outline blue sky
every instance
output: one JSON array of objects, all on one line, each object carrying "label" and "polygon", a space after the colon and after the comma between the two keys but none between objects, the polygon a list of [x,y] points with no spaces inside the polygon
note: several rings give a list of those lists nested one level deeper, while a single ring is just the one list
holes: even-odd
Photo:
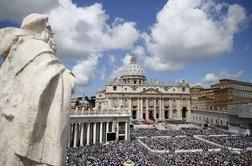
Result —
[{"label": "blue sky", "polygon": [[14,0],[12,3],[7,0],[3,0],[0,13],[0,27],[15,26],[19,26],[22,18],[29,13],[34,12],[38,12],[46,14],[49,18],[55,33],[55,38],[57,46],[57,55],[67,67],[71,69],[77,78],[76,95],[95,95],[95,90],[104,88],[106,81],[116,76],[118,76],[122,67],[128,63],[130,53],[132,52],[136,54],[139,63],[144,67],[146,75],[148,79],[157,79],[163,82],[175,82],[179,80],[184,79],[192,85],[199,84],[203,86],[207,86],[223,78],[238,79],[245,81],[252,81],[252,72],[251,67],[252,57],[251,53],[252,49],[252,30],[251,23],[252,1],[248,0],[211,1],[201,0],[172,0],[168,1],[160,0],[120,0],[99,1],[89,0],[78,0],[72,1],[68,0],[50,1]]}]

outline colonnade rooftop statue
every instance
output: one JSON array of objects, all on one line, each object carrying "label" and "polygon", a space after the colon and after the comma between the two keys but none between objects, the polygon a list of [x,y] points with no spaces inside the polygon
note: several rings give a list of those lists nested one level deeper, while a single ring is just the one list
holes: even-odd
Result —
[{"label": "colonnade rooftop statue", "polygon": [[0,162],[0,166],[45,165],[64,165],[65,151],[67,143],[69,122],[69,114],[71,94],[73,91],[75,79],[71,72],[64,67],[55,56],[55,45],[53,41],[53,35],[51,27],[46,16],[38,14],[31,14],[24,18],[20,28],[5,28],[0,30],[0,54],[5,59],[0,69]]}]

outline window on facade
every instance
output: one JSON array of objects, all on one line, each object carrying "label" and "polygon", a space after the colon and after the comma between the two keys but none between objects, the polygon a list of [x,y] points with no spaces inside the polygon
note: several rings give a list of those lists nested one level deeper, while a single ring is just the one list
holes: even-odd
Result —
[{"label": "window on facade", "polygon": [[185,92],[185,87],[182,87],[182,92]]},{"label": "window on facade", "polygon": [[127,88],[125,88],[125,91],[127,91]]},{"label": "window on facade", "polygon": [[159,119],[159,113],[156,113],[156,118]]},{"label": "window on facade", "polygon": [[136,82],[138,81],[134,80],[134,84],[138,83]]},{"label": "window on facade", "polygon": [[160,89],[156,88],[157,91]]},{"label": "window on facade", "polygon": [[173,89],[173,92],[175,92],[175,89]]},{"label": "window on facade", "polygon": [[116,91],[117,90],[117,86],[113,86],[113,90]]}]

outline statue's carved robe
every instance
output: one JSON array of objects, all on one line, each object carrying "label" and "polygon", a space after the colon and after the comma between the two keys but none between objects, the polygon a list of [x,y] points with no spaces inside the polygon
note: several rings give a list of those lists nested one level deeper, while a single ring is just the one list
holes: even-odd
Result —
[{"label": "statue's carved robe", "polygon": [[72,89],[74,85],[74,77],[58,60],[54,55],[55,54],[48,45],[44,41],[35,39],[19,40],[17,45],[13,45],[0,70],[0,153],[0,157],[6,161],[0,160],[0,165],[10,165],[14,164],[13,158],[17,157],[21,161],[19,165],[39,165],[39,163],[49,165],[64,165],[65,151],[67,142],[70,102]]}]

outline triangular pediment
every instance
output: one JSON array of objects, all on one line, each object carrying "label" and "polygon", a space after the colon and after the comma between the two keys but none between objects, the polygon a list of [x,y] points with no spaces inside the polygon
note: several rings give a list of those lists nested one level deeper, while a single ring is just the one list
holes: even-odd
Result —
[{"label": "triangular pediment", "polygon": [[160,92],[160,91],[153,88],[149,88],[147,89],[142,91],[142,94],[159,94],[163,92]]}]

